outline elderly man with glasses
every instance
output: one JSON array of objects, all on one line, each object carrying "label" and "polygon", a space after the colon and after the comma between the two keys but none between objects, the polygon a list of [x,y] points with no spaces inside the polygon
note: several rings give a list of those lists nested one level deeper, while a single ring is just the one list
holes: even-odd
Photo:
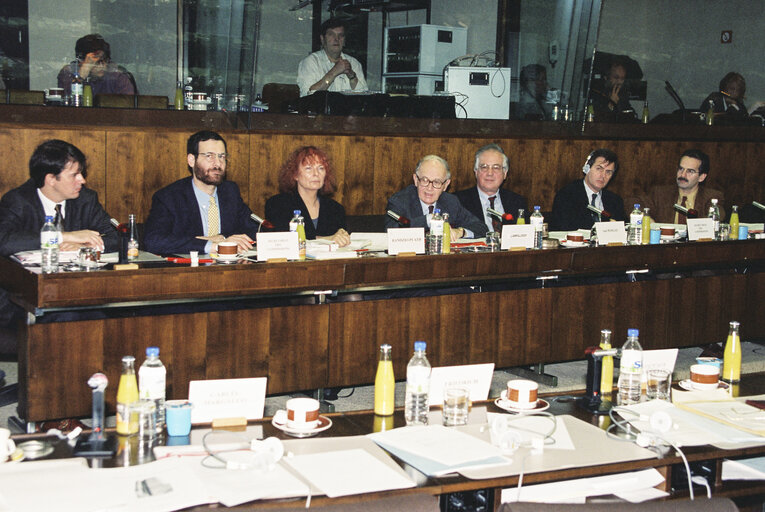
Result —
[{"label": "elderly man with glasses", "polygon": [[722,191],[707,187],[705,183],[709,173],[710,161],[708,155],[697,149],[689,149],[681,154],[677,167],[677,172],[674,185],[657,185],[651,188],[647,198],[641,198],[641,205],[650,207],[650,214],[654,221],[681,224],[685,224],[687,219],[685,215],[675,210],[674,204],[678,204],[690,210],[696,210],[701,217],[706,217],[713,198],[717,199],[721,217],[725,219],[725,212],[723,206],[724,197]]},{"label": "elderly man with glasses", "polygon": [[487,208],[491,208],[502,214],[507,213],[512,214],[517,220],[520,209],[524,210],[524,218],[528,218],[528,208],[526,198],[509,190],[500,188],[508,175],[508,158],[499,145],[493,143],[482,147],[476,152],[475,157],[474,171],[477,185],[455,193],[462,205],[476,217],[483,220],[490,231],[498,231],[500,224],[499,219],[487,213]]},{"label": "elderly man with glasses", "polygon": [[153,197],[151,209],[145,226],[144,245],[147,251],[159,254],[188,253],[193,250],[202,253],[217,253],[217,245],[224,241],[237,243],[240,253],[251,247],[259,226],[250,218],[251,210],[243,201],[238,187],[234,182],[226,181],[228,158],[226,141],[219,134],[211,131],[199,131],[187,140],[187,163],[191,176],[177,181],[156,192]]},{"label": "elderly man with glasses", "polygon": [[[448,213],[451,227],[451,239],[482,237],[487,233],[487,227],[484,223],[463,207],[457,198],[446,191],[450,181],[450,172],[447,162],[442,158],[436,155],[427,155],[420,160],[413,175],[413,184],[391,196],[386,209],[411,220],[411,227],[429,227],[434,208],[440,209],[441,213]],[[398,223],[391,218],[386,218],[386,227],[397,227]]]}]

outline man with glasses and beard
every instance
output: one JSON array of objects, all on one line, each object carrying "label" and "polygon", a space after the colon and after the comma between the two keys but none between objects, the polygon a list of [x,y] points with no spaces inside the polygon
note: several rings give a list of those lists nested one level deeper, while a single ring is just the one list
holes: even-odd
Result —
[{"label": "man with glasses and beard", "polygon": [[708,155],[697,149],[689,149],[682,153],[677,166],[676,185],[656,185],[651,189],[647,198],[641,198],[641,204],[650,208],[651,217],[658,222],[686,224],[686,216],[674,209],[674,203],[689,209],[696,209],[700,217],[706,217],[713,198],[717,198],[721,219],[725,219],[725,212],[723,206],[724,197],[722,191],[707,187],[704,183],[708,177],[710,162]]},{"label": "man with glasses and beard", "polygon": [[[386,209],[408,218],[411,222],[411,227],[429,227],[434,208],[440,209],[441,213],[448,213],[451,230],[451,239],[482,237],[487,233],[487,227],[484,223],[463,207],[457,197],[445,191],[450,183],[450,174],[447,162],[442,158],[436,155],[427,155],[421,159],[417,165],[413,178],[414,184],[409,186],[390,197]],[[397,227],[398,223],[391,218],[386,218],[386,228]]]},{"label": "man with glasses and beard", "polygon": [[151,209],[145,225],[144,245],[146,250],[158,254],[185,253],[196,251],[203,253],[217,252],[217,245],[224,241],[237,243],[240,253],[250,249],[258,229],[258,224],[250,218],[251,211],[241,198],[239,188],[234,182],[226,181],[227,159],[227,148],[225,140],[217,133],[210,131],[200,131],[191,136],[187,143],[187,162],[191,176],[177,181],[156,192],[153,197]]}]

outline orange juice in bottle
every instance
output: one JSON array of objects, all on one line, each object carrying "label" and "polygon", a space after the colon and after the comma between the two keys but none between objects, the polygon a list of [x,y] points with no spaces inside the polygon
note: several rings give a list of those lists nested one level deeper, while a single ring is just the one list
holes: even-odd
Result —
[{"label": "orange juice in bottle", "polygon": [[376,415],[383,416],[389,416],[393,414],[394,410],[394,402],[395,382],[393,370],[391,351],[392,351],[391,345],[387,344],[383,344],[380,348],[380,353],[377,371],[375,380],[374,397],[374,411]]},{"label": "orange juice in bottle", "polygon": [[740,381],[741,363],[741,348],[739,332],[739,321],[731,321],[730,327],[724,350],[723,363],[723,370],[721,378],[725,381],[731,383],[737,383]]},{"label": "orange juice in bottle", "polygon": [[132,356],[124,356],[122,359],[122,370],[117,393],[117,398],[116,429],[118,434],[127,435],[133,434],[138,432],[138,426],[137,419],[131,410],[134,403],[138,401],[139,395],[135,369],[135,358]]}]

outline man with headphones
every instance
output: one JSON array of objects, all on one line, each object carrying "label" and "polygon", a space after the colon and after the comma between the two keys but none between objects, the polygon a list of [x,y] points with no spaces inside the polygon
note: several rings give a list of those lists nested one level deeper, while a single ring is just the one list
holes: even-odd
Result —
[{"label": "man with headphones", "polygon": [[612,220],[619,221],[625,221],[624,206],[622,198],[616,194],[605,189],[618,168],[618,157],[613,151],[602,148],[594,151],[588,156],[582,169],[585,177],[569,184],[559,190],[554,199],[550,231],[570,231],[578,229],[590,229],[598,219],[598,215],[587,208],[589,204],[607,212]]},{"label": "man with headphones", "polygon": [[57,78],[59,87],[63,88],[66,94],[70,94],[72,78],[76,71],[83,80],[88,80],[91,84],[93,95],[102,94],[119,94],[132,95],[136,94],[136,88],[131,75],[126,71],[111,63],[110,46],[100,34],[89,34],[77,40],[75,47],[76,60],[65,66],[60,71]]}]

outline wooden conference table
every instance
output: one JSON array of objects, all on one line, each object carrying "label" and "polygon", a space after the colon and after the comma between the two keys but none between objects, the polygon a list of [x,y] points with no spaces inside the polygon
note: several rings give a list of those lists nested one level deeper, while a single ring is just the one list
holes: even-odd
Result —
[{"label": "wooden conference table", "polygon": [[765,240],[634,246],[403,257],[367,257],[343,260],[199,266],[141,262],[139,270],[67,272],[41,276],[8,259],[0,258],[0,283],[29,313],[19,332],[19,416],[27,422],[90,415],[91,393],[85,382],[97,370],[108,375],[107,408],[113,411],[122,355],[135,355],[140,364],[147,346],[158,346],[168,371],[168,398],[186,398],[190,380],[268,376],[267,394],[373,383],[379,344],[392,344],[395,375],[403,377],[414,339],[428,341],[428,357],[434,366],[493,362],[499,367],[582,359],[586,347],[598,343],[600,329],[612,328],[617,345],[629,326],[639,328],[644,349],[697,345],[724,340],[730,320],[740,320],[744,339],[765,336],[765,272]]},{"label": "wooden conference table", "polygon": [[[340,498],[313,497],[312,507],[332,507],[343,504],[363,503],[367,507],[375,500],[392,500],[420,496],[433,496],[482,490],[496,510],[501,501],[500,490],[518,485],[518,475],[481,479],[470,479],[457,475],[438,477],[428,477],[404,462],[396,459],[410,477],[418,483],[414,488],[347,496]],[[656,468],[666,480],[659,488],[670,493],[670,499],[689,497],[682,458],[675,450],[669,450],[664,456],[606,464],[594,464],[528,473],[523,476],[523,486],[579,478],[584,478]],[[741,459],[765,456],[765,446],[730,449],[726,450],[707,445],[683,447],[686,456],[694,474],[704,474],[710,484],[713,496],[733,498],[739,506],[761,506],[765,492],[765,485],[760,481],[722,481],[722,466],[723,459]],[[328,414],[334,424],[330,429],[319,434],[317,438],[356,436],[405,426],[403,411],[399,408],[392,417],[382,418],[369,411],[360,411]],[[92,464],[101,467],[133,466],[154,460],[153,452],[135,436],[118,436],[118,452],[112,459],[97,459]],[[609,416],[595,416],[577,406],[572,396],[549,395],[543,396],[550,404],[549,412],[556,415],[567,414],[605,430],[610,424]],[[305,499],[290,500],[257,501],[235,507],[236,510],[282,509],[298,510],[305,505]],[[237,431],[246,437],[255,435],[264,437],[275,436],[283,440],[294,439],[274,427],[268,419],[249,422],[248,433]],[[765,374],[743,375],[740,391],[741,397],[765,392]],[[45,458],[71,458],[71,447],[64,441],[48,438],[54,445],[54,452]],[[484,408],[491,413],[504,413],[492,402],[478,402],[473,404],[473,408]],[[156,442],[160,444],[187,444],[190,438],[167,438],[163,435]],[[41,434],[13,436],[17,444],[32,439],[44,439]],[[209,430],[209,426],[197,426],[191,437],[198,439]],[[703,488],[696,486],[695,491],[698,499],[705,499]],[[205,511],[218,506],[195,506],[193,510]],[[116,435],[110,428],[106,435]]]}]

